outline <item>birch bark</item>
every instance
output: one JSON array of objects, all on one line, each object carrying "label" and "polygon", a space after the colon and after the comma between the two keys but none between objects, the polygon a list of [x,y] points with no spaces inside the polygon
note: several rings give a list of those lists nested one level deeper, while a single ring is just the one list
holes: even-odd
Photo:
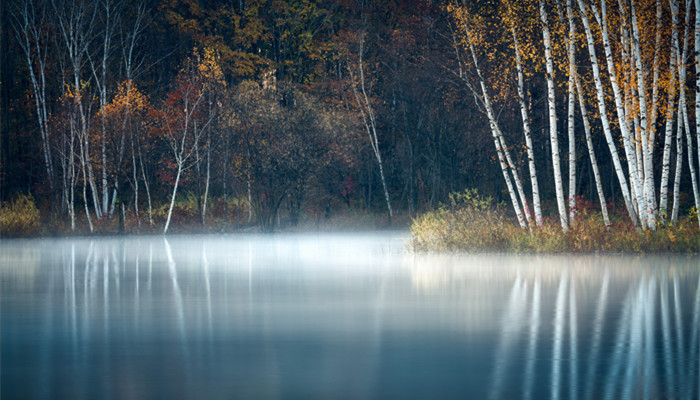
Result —
[{"label": "birch bark", "polygon": [[577,75],[575,81],[579,104],[582,116],[586,140],[587,147],[595,182],[597,192],[601,208],[601,211],[606,227],[610,227],[611,224],[609,218],[602,182],[592,141],[589,118],[580,82]]},{"label": "birch bark", "polygon": [[568,121],[569,161],[569,223],[573,224],[575,219],[576,199],[576,149],[574,125],[575,118],[575,85],[574,81],[576,73],[575,50],[575,40],[576,30],[573,17],[571,0],[567,0],[566,7],[569,26],[568,52],[569,70],[568,95]]},{"label": "birch bark", "polygon": [[568,221],[566,207],[566,203],[564,199],[562,178],[561,173],[558,144],[557,123],[553,59],[551,49],[551,42],[546,10],[544,0],[539,0],[539,7],[545,53],[546,71],[549,117],[549,125],[551,148],[557,204],[562,228],[565,232],[568,228]]},{"label": "birch bark", "polygon": [[360,89],[358,90],[355,80],[355,75],[348,63],[348,70],[351,76],[353,93],[361,113],[364,125],[366,129],[375,158],[377,162],[388,214],[388,222],[390,226],[393,218],[393,212],[385,178],[382,157],[379,148],[375,114],[368,97],[365,86],[365,79],[363,62],[364,42],[364,32],[362,32],[360,37],[358,63],[358,75]]},{"label": "birch bark", "polygon": [[542,223],[541,200],[540,201],[539,187],[537,173],[535,163],[534,151],[531,134],[531,127],[527,104],[525,99],[524,78],[519,42],[515,29],[511,22],[510,28],[513,37],[515,54],[518,88],[518,97],[523,125],[523,132],[525,137],[528,160],[528,165],[531,181],[533,204],[536,225],[541,227]]},{"label": "birch bark", "polygon": [[586,36],[589,55],[592,67],[601,122],[606,139],[613,161],[615,171],[629,216],[635,226],[638,225],[638,218],[635,208],[632,203],[626,177],[624,173],[614,139],[613,139],[605,103],[605,96],[602,84],[592,31],[588,17],[586,7],[582,0],[577,0],[583,25]]},{"label": "birch bark", "polygon": [[641,208],[645,213],[643,220],[646,219],[648,228],[654,230],[656,227],[656,204],[653,174],[652,155],[650,151],[648,132],[647,109],[643,67],[642,67],[639,29],[636,9],[632,0],[631,4],[633,43],[635,58],[635,64],[637,75],[638,94],[640,111],[640,130],[643,165],[644,167],[644,190],[646,209]]},{"label": "birch bark", "polygon": [[670,0],[670,4],[672,21],[671,47],[669,61],[669,79],[667,103],[665,118],[664,151],[663,151],[661,177],[660,179],[659,210],[662,219],[668,218],[668,187],[670,172],[670,163],[671,159],[673,120],[676,91],[676,65],[678,49],[678,34],[677,30],[678,20],[678,0]]},{"label": "birch bark", "polygon": [[471,56],[479,81],[481,92],[480,96],[477,91],[470,87],[475,97],[479,98],[484,106],[486,112],[493,138],[502,172],[504,177],[515,213],[521,228],[527,228],[527,224],[520,207],[510,176],[508,172],[508,168],[499,137],[501,134],[491,103],[484,78],[480,69],[475,49],[472,42],[471,34],[468,27],[465,26],[465,31],[469,45]]},{"label": "birch bark", "polygon": [[[647,221],[647,217],[642,215],[647,211],[646,202],[644,198],[641,180],[638,175],[635,152],[631,140],[626,120],[623,103],[616,72],[607,28],[607,13],[605,0],[601,0],[601,8],[600,13],[593,4],[591,8],[598,23],[601,29],[607,65],[614,96],[617,114],[627,160],[631,186],[638,206],[637,214],[644,229],[648,228]],[[583,8],[581,12],[585,12]],[[581,0],[578,2],[582,4]]]}]

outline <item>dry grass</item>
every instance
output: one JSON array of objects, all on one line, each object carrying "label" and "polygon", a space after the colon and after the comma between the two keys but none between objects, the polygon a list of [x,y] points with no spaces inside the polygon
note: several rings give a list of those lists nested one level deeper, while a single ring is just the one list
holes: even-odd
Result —
[{"label": "dry grass", "polygon": [[523,229],[506,216],[504,207],[494,205],[492,199],[480,197],[474,190],[451,196],[450,203],[416,218],[411,225],[413,249],[420,251],[503,251],[529,253],[621,252],[628,253],[659,252],[700,252],[700,233],[696,218],[693,213],[673,225],[659,225],[656,230],[644,231],[634,228],[623,215],[614,216],[610,227],[606,227],[601,216],[590,203],[582,200],[576,210],[576,220],[565,233],[557,221],[545,220],[542,226],[529,230]]}]

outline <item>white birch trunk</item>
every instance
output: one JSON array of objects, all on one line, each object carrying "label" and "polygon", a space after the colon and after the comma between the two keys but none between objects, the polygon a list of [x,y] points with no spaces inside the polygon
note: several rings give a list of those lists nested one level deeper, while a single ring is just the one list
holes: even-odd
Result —
[{"label": "white birch trunk", "polygon": [[349,64],[348,69],[351,76],[353,92],[358,106],[359,106],[363,120],[378,167],[384,195],[388,212],[388,221],[390,226],[393,218],[393,212],[384,174],[383,163],[379,147],[375,115],[365,88],[365,82],[363,62],[364,40],[364,31],[360,38],[358,63],[358,67],[360,90],[358,91],[357,86],[354,81],[355,77]]},{"label": "white birch trunk", "polygon": [[181,164],[178,162],[178,169],[175,183],[173,189],[172,195],[167,218],[165,226],[162,234],[166,234],[168,230],[171,219],[172,212],[173,208],[181,175],[183,169]]},{"label": "white birch trunk", "polygon": [[528,109],[525,97],[524,81],[524,77],[520,52],[519,42],[513,25],[511,25],[511,30],[514,42],[515,50],[516,64],[518,87],[518,97],[523,125],[523,132],[525,137],[528,160],[528,166],[530,175],[532,192],[533,204],[536,226],[542,226],[542,215],[538,181],[535,163],[534,150],[532,142],[530,121],[528,113]]},{"label": "white birch trunk", "polygon": [[669,75],[670,79],[668,87],[668,91],[667,104],[665,118],[664,151],[663,149],[662,168],[660,182],[659,209],[662,219],[668,219],[668,187],[670,172],[670,163],[671,159],[673,120],[676,89],[676,63],[678,50],[678,35],[677,31],[678,19],[678,0],[670,0],[672,19],[672,29],[671,48],[669,60]]},{"label": "white birch trunk", "polygon": [[649,139],[650,152],[653,156],[654,151],[656,131],[656,123],[658,115],[659,78],[660,72],[661,37],[662,23],[662,7],[661,0],[656,0],[656,20],[655,43],[655,47],[653,63],[652,82],[652,95],[651,114],[647,128]]},{"label": "white birch trunk", "polygon": [[634,149],[626,121],[622,97],[618,83],[607,27],[607,13],[605,0],[601,0],[601,10],[600,14],[594,5],[592,9],[601,29],[609,74],[615,102],[618,119],[621,132],[627,160],[631,186],[634,188],[633,192],[635,196],[638,207],[637,213],[643,228],[647,228],[647,217],[641,214],[647,211],[647,207],[643,192],[641,180],[638,174]]},{"label": "white birch trunk", "polygon": [[654,230],[656,227],[656,203],[654,186],[652,158],[647,130],[648,125],[647,116],[647,109],[643,67],[642,67],[639,29],[634,1],[632,1],[631,6],[632,22],[633,44],[637,77],[638,92],[640,112],[640,129],[642,156],[642,160],[644,168],[644,192],[646,208],[644,213],[648,228]]},{"label": "white birch trunk", "polygon": [[[696,134],[696,139],[698,162],[700,168],[700,0],[695,0],[695,17],[694,34],[695,40],[694,44],[695,52],[696,81],[695,104]],[[698,215],[698,222],[700,225],[700,209],[696,207],[696,212]],[[689,13],[689,9],[687,7],[685,12]]]},{"label": "white birch trunk", "polygon": [[496,150],[501,168],[510,196],[513,208],[521,228],[527,228],[528,225],[524,217],[519,204],[518,198],[512,184],[511,178],[508,172],[508,167],[499,138],[500,132],[495,115],[492,108],[485,81],[481,72],[475,50],[472,41],[470,31],[466,28],[467,37],[472,60],[478,77],[481,90],[481,95],[476,91],[472,89],[473,94],[476,98],[480,98],[485,108]]},{"label": "white birch trunk", "polygon": [[632,203],[626,177],[622,167],[618,152],[612,134],[605,103],[605,96],[595,49],[595,45],[586,8],[582,0],[577,0],[581,12],[580,13],[586,35],[588,51],[592,67],[600,116],[601,121],[608,146],[612,157],[615,170],[628,213],[635,226],[639,223],[635,208]]},{"label": "white birch trunk", "polygon": [[545,54],[549,117],[551,149],[557,204],[562,228],[565,232],[568,228],[568,221],[566,207],[566,203],[564,197],[559,155],[557,128],[557,122],[555,96],[553,59],[551,52],[551,42],[544,0],[539,0],[539,6]]},{"label": "white birch trunk", "polygon": [[671,219],[672,223],[674,223],[678,220],[680,192],[680,186],[682,173],[683,155],[684,148],[683,147],[683,118],[681,109],[682,105],[680,101],[677,114],[678,126],[677,124],[676,143],[676,147],[677,153],[673,195],[673,205]]},{"label": "white birch trunk", "polygon": [[581,85],[577,76],[575,81],[579,103],[583,121],[587,147],[592,169],[603,218],[606,227],[610,227],[611,223],[610,222],[600,174],[592,141],[589,119]]},{"label": "white birch trunk", "polygon": [[569,224],[573,224],[575,220],[576,198],[576,149],[574,125],[575,101],[575,86],[574,81],[576,72],[575,59],[575,39],[576,31],[572,13],[571,0],[567,0],[566,7],[569,26],[568,54],[569,68],[568,97],[568,119],[567,123],[569,147]]},{"label": "white birch trunk", "polygon": [[[695,209],[700,211],[700,194],[698,188],[698,182],[693,158],[694,158],[692,143],[693,143],[687,109],[685,102],[685,98],[681,98],[682,106],[683,118],[685,129],[689,168],[691,175],[691,182],[694,198]],[[698,215],[698,221],[700,224],[700,215]]]}]

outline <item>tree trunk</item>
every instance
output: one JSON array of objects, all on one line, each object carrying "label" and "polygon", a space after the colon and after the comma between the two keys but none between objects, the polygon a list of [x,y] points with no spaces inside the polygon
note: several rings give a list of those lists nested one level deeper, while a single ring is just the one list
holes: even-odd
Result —
[{"label": "tree trunk", "polygon": [[588,51],[592,67],[600,116],[601,121],[606,139],[613,161],[615,171],[629,216],[635,226],[638,225],[638,218],[635,208],[632,203],[626,177],[617,151],[615,140],[613,139],[609,120],[608,119],[605,101],[605,96],[595,49],[595,45],[586,8],[582,0],[577,0],[581,13],[581,17],[586,35]]},{"label": "tree trunk", "polygon": [[642,56],[640,46],[640,37],[635,6],[633,0],[631,3],[633,43],[637,76],[638,93],[640,112],[640,129],[642,156],[642,161],[644,168],[644,192],[646,209],[643,209],[648,228],[654,230],[656,227],[656,204],[653,174],[652,155],[650,150],[648,133],[647,132],[648,123],[647,118],[647,109],[643,67],[641,62]]},{"label": "tree trunk", "polygon": [[210,179],[211,173],[210,175],[211,153],[211,142],[210,137],[207,141],[207,152],[206,175],[204,196],[203,200],[202,207],[201,221],[203,226],[205,226],[206,216],[208,197],[210,185]]},{"label": "tree trunk", "polygon": [[510,26],[514,42],[515,52],[518,87],[518,97],[523,125],[523,132],[525,137],[528,160],[528,165],[531,181],[533,204],[536,226],[542,226],[542,214],[538,180],[535,162],[534,149],[532,142],[530,121],[525,97],[524,80],[519,43],[514,26]]},{"label": "tree trunk", "polygon": [[551,49],[550,35],[545,7],[544,0],[539,0],[539,7],[540,15],[542,26],[542,31],[545,54],[546,72],[547,92],[549,115],[549,125],[553,172],[554,176],[557,204],[562,228],[565,232],[568,228],[568,221],[566,207],[566,203],[564,197],[560,163],[558,143],[557,122],[553,59]]},{"label": "tree trunk", "polygon": [[[593,4],[592,9],[601,29],[609,74],[614,97],[617,114],[628,164],[628,169],[630,177],[630,181],[637,204],[636,216],[639,216],[639,221],[644,229],[648,226],[646,216],[640,215],[647,210],[646,202],[643,193],[641,180],[638,174],[635,156],[634,148],[631,142],[630,133],[627,125],[625,122],[627,117],[624,111],[622,96],[619,87],[607,27],[607,17],[606,4],[605,0],[601,0],[601,10],[600,14]],[[582,8],[582,13],[586,11]]]},{"label": "tree trunk", "polygon": [[569,149],[569,224],[573,224],[575,219],[576,197],[576,149],[574,125],[575,101],[575,86],[574,81],[576,73],[575,54],[575,37],[576,33],[571,4],[571,0],[567,0],[566,7],[569,26],[569,41],[568,45],[569,71],[568,94],[568,121],[567,121]]},{"label": "tree trunk", "polygon": [[610,227],[611,224],[609,218],[606,202],[599,170],[595,154],[591,136],[589,119],[581,86],[578,78],[576,75],[576,87],[582,116],[588,151],[600,205],[603,218],[606,227]]},{"label": "tree trunk", "polygon": [[673,203],[671,220],[674,224],[678,219],[679,211],[680,189],[681,178],[682,174],[683,154],[684,149],[683,146],[683,118],[681,108],[683,103],[679,102],[679,106],[677,114],[678,126],[677,124],[676,145],[677,153],[675,175],[674,180]]},{"label": "tree trunk", "polygon": [[178,163],[178,170],[176,176],[176,180],[174,186],[170,204],[167,218],[165,226],[162,234],[166,234],[170,224],[172,212],[174,205],[175,200],[180,179],[182,171],[182,164]]},{"label": "tree trunk", "polygon": [[[481,91],[481,97],[476,91],[472,90],[475,97],[480,98],[485,108],[492,134],[502,172],[508,189],[512,204],[521,228],[527,228],[528,224],[521,211],[517,196],[513,188],[510,176],[508,172],[508,167],[501,144],[503,142],[499,139],[500,133],[496,118],[492,108],[485,81],[481,72],[475,50],[472,43],[469,30],[466,31],[469,41],[469,46],[472,59],[479,80]],[[511,168],[511,172],[515,171]]]},{"label": "tree trunk", "polygon": [[378,167],[388,213],[388,224],[392,225],[393,212],[385,178],[382,159],[379,149],[378,137],[376,127],[376,122],[374,112],[365,89],[365,80],[363,62],[364,40],[364,31],[360,38],[358,61],[358,75],[360,90],[358,90],[354,75],[349,64],[348,69],[351,76],[353,92],[358,106],[360,109],[362,117]]},{"label": "tree trunk", "polygon": [[676,91],[676,66],[677,54],[679,50],[678,45],[678,35],[677,31],[678,19],[678,0],[671,0],[672,26],[671,48],[669,60],[669,71],[670,81],[668,87],[668,94],[665,121],[664,148],[662,162],[662,169],[660,181],[659,209],[662,220],[668,219],[668,188],[670,172],[670,167],[672,144],[672,137],[674,108]]}]

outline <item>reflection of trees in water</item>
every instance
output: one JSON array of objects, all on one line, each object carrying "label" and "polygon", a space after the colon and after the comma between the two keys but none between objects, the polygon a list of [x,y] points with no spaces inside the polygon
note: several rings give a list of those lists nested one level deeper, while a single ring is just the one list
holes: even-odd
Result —
[{"label": "reflection of trees in water", "polygon": [[[696,259],[673,258],[672,264],[654,268],[654,259],[609,257],[475,255],[471,256],[405,254],[400,263],[383,255],[358,277],[348,274],[347,259],[338,261],[342,267],[333,272],[333,260],[327,262],[310,248],[294,257],[319,256],[312,260],[321,267],[301,267],[293,274],[278,267],[260,267],[261,262],[279,263],[284,257],[257,243],[212,242],[205,239],[186,242],[174,237],[133,241],[98,240],[65,246],[58,255],[62,266],[35,280],[47,285],[46,302],[37,305],[42,311],[38,351],[39,386],[47,396],[55,392],[56,381],[66,373],[57,372],[56,337],[65,334],[70,350],[71,379],[84,390],[127,394],[145,390],[143,374],[153,374],[152,364],[140,363],[145,346],[140,340],[172,339],[170,358],[156,377],[172,383],[172,392],[192,394],[206,383],[219,382],[222,377],[203,377],[202,370],[230,369],[230,375],[253,377],[247,382],[236,382],[241,393],[263,390],[259,397],[278,397],[290,385],[286,361],[290,356],[288,338],[312,333],[319,342],[310,369],[326,368],[318,383],[328,387],[316,393],[331,394],[330,375],[352,370],[353,395],[370,398],[381,382],[389,332],[430,332],[460,328],[463,336],[472,335],[475,328],[495,334],[490,355],[491,379],[482,397],[503,398],[515,393],[523,398],[696,398],[700,392],[700,284]],[[254,366],[221,351],[222,345],[255,347]],[[337,348],[339,330],[354,329],[352,358]],[[421,310],[437,311],[433,315],[416,317],[412,308],[419,298]],[[91,380],[95,369],[102,375],[115,377],[95,383]],[[329,319],[329,314],[348,312],[345,318]],[[329,327],[331,319],[343,325]]]},{"label": "reflection of trees in water", "polygon": [[[620,399],[647,398],[697,398],[700,388],[697,374],[700,360],[700,276],[694,288],[692,318],[683,309],[684,299],[693,292],[682,293],[682,286],[689,288],[693,283],[683,284],[676,269],[644,274],[625,289],[619,314],[609,302],[610,274],[607,270],[603,276],[591,325],[579,320],[581,313],[577,302],[576,285],[569,269],[564,268],[558,281],[553,310],[541,310],[539,278],[526,281],[519,274],[510,290],[500,327],[500,334],[494,354],[490,398],[500,398],[505,385],[517,385],[514,380],[509,381],[505,371],[524,371],[525,380],[522,384],[522,398],[532,398],[536,381],[549,382],[548,398]],[[546,324],[547,318],[551,320],[552,340],[537,339],[544,333],[540,330],[541,324]],[[542,364],[542,360],[551,360],[551,370],[535,368],[535,364]],[[525,358],[518,357],[520,346],[525,346]],[[586,375],[579,375],[578,370],[581,365]],[[580,360],[578,354],[589,354]],[[519,362],[524,365],[511,365]]]}]

